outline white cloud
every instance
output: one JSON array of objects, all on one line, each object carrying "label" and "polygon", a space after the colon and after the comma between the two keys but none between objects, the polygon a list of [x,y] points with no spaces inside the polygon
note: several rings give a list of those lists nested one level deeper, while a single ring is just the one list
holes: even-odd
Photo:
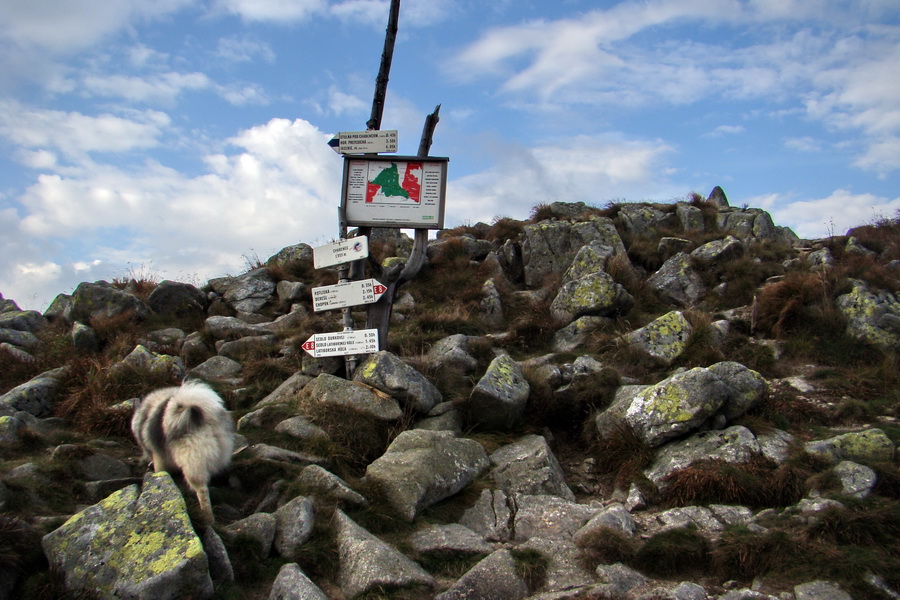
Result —
[{"label": "white cloud", "polygon": [[565,145],[546,145],[533,148],[505,147],[492,153],[501,157],[497,164],[477,174],[452,180],[448,194],[453,197],[447,208],[447,221],[457,223],[469,220],[490,222],[496,215],[525,219],[536,204],[558,201],[569,202],[587,199],[588,203],[600,206],[619,197],[647,198],[646,194],[658,194],[660,199],[667,200],[677,195],[671,191],[676,187],[667,179],[664,159],[673,149],[660,141],[636,142],[578,136]]},{"label": "white cloud", "polygon": [[227,11],[236,14],[249,21],[291,21],[302,20],[321,13],[326,10],[328,4],[326,0],[220,0],[219,4]]},{"label": "white cloud", "polygon": [[851,228],[871,223],[882,217],[893,217],[900,209],[900,196],[892,199],[868,194],[854,194],[847,190],[838,189],[827,197],[807,200],[797,200],[777,194],[747,199],[749,206],[758,206],[768,211],[776,224],[791,227],[800,238],[813,239],[834,235],[842,235]]},{"label": "white cloud", "polygon": [[127,265],[151,262],[166,276],[206,281],[210,277],[237,272],[243,267],[240,257],[256,251],[262,259],[283,247],[300,241],[324,243],[338,234],[337,210],[341,180],[340,159],[325,145],[329,137],[304,120],[275,119],[239,133],[228,142],[237,152],[207,156],[208,173],[192,178],[155,162],[125,170],[108,165],[87,164],[66,174],[43,174],[17,201],[23,212],[6,210],[0,216],[18,250],[0,255],[0,288],[7,297],[29,301],[36,296],[45,305],[56,293],[70,291],[80,281],[123,274]]},{"label": "white cloud", "polygon": [[787,148],[800,152],[809,153],[822,151],[820,141],[808,136],[796,138],[788,138],[784,140],[784,143]]},{"label": "white cloud", "polygon": [[14,101],[0,101],[0,135],[19,147],[38,150],[38,154],[28,154],[26,159],[32,165],[43,163],[46,167],[56,162],[50,155],[50,150],[56,150],[71,158],[82,159],[88,152],[120,152],[157,146],[161,137],[170,124],[169,117],[164,113],[150,110],[129,112],[129,118],[106,114],[90,116],[74,112],[28,108]]},{"label": "white cloud", "polygon": [[220,39],[216,48],[215,55],[228,61],[241,63],[252,62],[259,59],[269,63],[275,61],[275,53],[270,44],[243,36],[241,37],[229,37]]},{"label": "white cloud", "polygon": [[108,75],[101,76],[91,75],[84,77],[82,84],[85,91],[93,95],[112,97],[145,104],[156,103],[167,105],[172,105],[178,96],[187,91],[194,91],[206,89],[212,86],[212,82],[205,74],[196,72],[188,73],[167,72],[142,76]]},{"label": "white cloud", "polygon": [[713,138],[722,137],[726,135],[734,135],[744,133],[746,130],[744,126],[738,125],[720,125],[704,136]]}]

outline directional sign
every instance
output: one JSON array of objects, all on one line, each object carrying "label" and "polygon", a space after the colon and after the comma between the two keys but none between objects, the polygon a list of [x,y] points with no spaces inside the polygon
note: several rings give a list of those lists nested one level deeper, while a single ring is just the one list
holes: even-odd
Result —
[{"label": "directional sign", "polygon": [[315,358],[346,355],[365,354],[375,353],[379,350],[378,329],[365,329],[363,330],[314,334],[301,346],[305,351]]},{"label": "directional sign", "polygon": [[375,279],[368,279],[357,281],[350,281],[334,285],[312,288],[313,310],[317,312],[348,307],[376,302],[388,289]]},{"label": "directional sign", "polygon": [[365,258],[369,255],[368,246],[368,238],[365,236],[359,236],[337,242],[313,248],[314,267],[318,269],[349,262],[359,259]]},{"label": "directional sign", "polygon": [[371,131],[341,132],[329,141],[328,145],[340,154],[397,153],[398,135],[398,130],[369,130]]}]

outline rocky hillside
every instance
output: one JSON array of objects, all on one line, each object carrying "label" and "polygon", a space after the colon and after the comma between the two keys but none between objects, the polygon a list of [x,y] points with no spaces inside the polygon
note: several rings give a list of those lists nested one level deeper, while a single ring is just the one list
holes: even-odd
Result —
[{"label": "rocky hillside", "polygon": [[[312,312],[310,288],[337,282],[334,269],[315,270],[309,245],[293,245],[238,276],[215,279],[202,286],[149,279],[83,283],[39,314],[0,296],[0,599],[164,598],[279,599],[658,599],[783,600],[900,598],[900,470],[897,463],[900,329],[900,218],[883,220],[825,240],[801,240],[760,209],[730,207],[720,187],[673,204],[544,204],[523,221],[507,218],[441,232],[421,273],[397,292],[386,349],[361,358],[351,375],[342,358],[313,358],[300,348],[313,334],[341,331],[340,314]],[[237,426],[232,465],[210,483],[215,523],[204,522],[195,497],[179,475],[150,474],[128,429],[135,398],[187,378],[205,380],[224,398]],[[397,230],[375,230],[368,277],[408,256],[412,241]],[[358,328],[364,328],[365,310],[353,310]]]}]

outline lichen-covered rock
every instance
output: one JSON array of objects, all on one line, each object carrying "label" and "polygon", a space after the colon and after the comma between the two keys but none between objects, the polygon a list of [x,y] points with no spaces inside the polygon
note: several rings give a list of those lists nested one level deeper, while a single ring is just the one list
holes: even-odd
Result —
[{"label": "lichen-covered rock", "polygon": [[754,208],[738,209],[720,210],[717,219],[718,227],[722,230],[730,233],[741,239],[753,238],[762,239],[772,239],[777,237],[778,233],[770,215],[765,210]]},{"label": "lichen-covered rock", "polygon": [[702,432],[684,440],[668,444],[659,452],[655,460],[644,472],[645,476],[663,490],[665,478],[678,470],[683,469],[700,460],[719,460],[733,464],[744,463],[761,454],[761,449],[753,433],[743,426],[733,426],[724,430]]},{"label": "lichen-covered rock", "polygon": [[841,493],[859,498],[864,498],[868,496],[877,483],[877,475],[874,470],[866,466],[855,463],[851,461],[842,461],[835,466],[833,470],[841,485]]},{"label": "lichen-covered rock", "polygon": [[530,391],[530,386],[524,376],[521,366],[508,355],[501,355],[494,359],[490,364],[484,375],[475,386],[470,396],[468,420],[472,424],[482,429],[504,430],[510,428],[522,418]]},{"label": "lichen-covered rock", "polygon": [[144,345],[139,345],[121,361],[110,366],[110,374],[115,376],[131,372],[143,373],[171,378],[173,381],[182,379],[185,373],[184,365],[179,357],[163,354],[158,354],[150,351]]},{"label": "lichen-covered rock", "polygon": [[353,380],[373,387],[391,396],[421,413],[428,413],[434,406],[443,400],[440,391],[420,373],[391,352],[380,351],[369,355],[358,366],[353,374]]},{"label": "lichen-covered rock", "polygon": [[744,244],[738,239],[730,235],[722,239],[718,240],[714,240],[700,246],[691,252],[690,256],[701,261],[708,262],[724,261],[738,258],[744,254]]},{"label": "lichen-covered rock", "polygon": [[41,347],[42,343],[40,339],[33,333],[29,331],[22,331],[14,329],[4,328],[0,327],[0,343],[5,344],[9,344],[19,349],[30,352],[37,350]]},{"label": "lichen-covered rock", "polygon": [[268,258],[265,264],[268,266],[278,266],[285,267],[300,263],[312,264],[314,255],[313,249],[309,244],[301,243],[283,248],[280,251]]},{"label": "lichen-covered rock", "polygon": [[612,220],[604,217],[593,217],[589,221],[577,223],[543,221],[539,223],[525,226],[523,231],[522,256],[525,282],[528,287],[540,287],[548,276],[566,272],[579,250],[585,245],[593,241],[598,241],[615,249],[617,254],[626,254],[625,248]]},{"label": "lichen-covered rock", "polygon": [[334,530],[338,551],[338,583],[346,598],[355,598],[370,590],[380,587],[390,588],[420,586],[431,588],[437,584],[434,578],[420,566],[393,547],[382,541],[358,525],[340,510],[336,510],[334,517]]},{"label": "lichen-covered rock", "polygon": [[836,298],[836,305],[848,321],[847,330],[850,335],[867,341],[886,350],[900,349],[900,301],[895,294],[882,290],[873,291],[865,282],[858,280],[851,280],[853,290]]},{"label": "lichen-covered rock", "polygon": [[365,480],[375,485],[382,493],[387,501],[402,518],[411,521],[425,508],[460,491],[489,466],[488,457],[481,444],[473,440],[457,437],[451,432],[423,430],[408,430],[397,436],[382,456],[370,464],[366,470]]},{"label": "lichen-covered rock", "polygon": [[729,422],[761,404],[768,392],[768,384],[763,376],[757,372],[739,363],[731,361],[724,361],[710,366],[709,371],[722,380],[728,388],[729,392],[720,412]]},{"label": "lichen-covered rock", "polygon": [[500,549],[478,563],[458,580],[450,589],[436,596],[435,600],[469,600],[480,599],[503,600],[521,600],[529,595],[529,590],[527,584],[518,573],[515,561],[509,549]]},{"label": "lichen-covered rock", "polygon": [[606,272],[599,272],[587,275],[577,280],[566,282],[562,286],[551,304],[550,311],[554,318],[563,322],[568,322],[578,317],[587,315],[602,316],[614,316],[626,313],[634,304],[634,298]]},{"label": "lichen-covered rock", "polygon": [[70,314],[71,320],[89,323],[95,319],[107,319],[130,313],[135,319],[146,319],[151,311],[145,303],[133,295],[119,289],[104,281],[99,281],[94,283],[83,282],[77,286],[72,296],[72,308]]},{"label": "lichen-covered rock", "polygon": [[490,476],[495,485],[509,494],[548,495],[556,496],[569,500],[575,500],[574,494],[567,484],[563,470],[544,437],[532,434],[523,437],[512,443],[505,445],[490,455],[491,469]]},{"label": "lichen-covered rock", "polygon": [[721,408],[728,396],[729,390],[723,381],[708,369],[698,367],[672,376],[639,392],[633,399],[625,412],[624,421],[648,444],[653,447],[659,446],[669,440],[694,430]]},{"label": "lichen-covered rock", "polygon": [[649,204],[636,203],[620,205],[618,215],[626,231],[637,237],[647,237],[659,228],[672,229],[677,225],[677,217],[674,213],[663,211]]},{"label": "lichen-covered rock", "polygon": [[573,540],[576,544],[603,530],[610,530],[615,531],[627,536],[632,536],[638,526],[628,511],[622,504],[617,503],[613,503],[596,514],[583,526],[573,535]]},{"label": "lichen-covered rock", "polygon": [[673,304],[688,307],[698,302],[707,292],[700,275],[691,264],[690,257],[684,253],[678,253],[667,260],[660,269],[648,278],[647,283],[663,301]]},{"label": "lichen-covered rock", "polygon": [[185,598],[209,598],[213,592],[207,559],[201,542],[192,528],[182,496],[169,475],[163,472],[147,475],[140,491],[136,485],[128,487],[77,514],[56,530],[43,537],[42,546],[52,568],[63,574],[66,589],[74,594],[84,594],[111,600],[126,598],[149,600]]},{"label": "lichen-covered rock", "polygon": [[13,416],[4,415],[0,417],[0,446],[7,447],[12,447],[17,446],[20,442],[20,432],[25,427],[25,423]]},{"label": "lichen-covered rock", "polygon": [[597,513],[599,509],[554,496],[544,495],[515,495],[517,509],[514,518],[514,528],[515,540],[524,541],[534,538],[571,540],[575,533],[579,530]]},{"label": "lichen-covered rock", "polygon": [[677,202],[675,213],[683,231],[688,232],[700,232],[704,231],[705,227],[703,212],[700,208],[696,207],[684,202]]},{"label": "lichen-covered rock", "polygon": [[488,279],[484,284],[481,291],[482,297],[478,306],[478,315],[482,323],[487,327],[494,330],[501,329],[504,323],[504,311],[501,296],[497,286],[493,279]]},{"label": "lichen-covered rock", "polygon": [[894,455],[895,448],[893,443],[883,430],[875,428],[855,432],[851,432],[823,440],[816,440],[805,443],[806,452],[814,453],[828,458],[836,463],[843,460],[870,462],[891,461]]},{"label": "lichen-covered rock", "polygon": [[266,327],[261,324],[250,324],[236,317],[220,316],[217,315],[207,318],[204,325],[206,332],[216,340],[233,340],[249,336],[263,336],[271,333]]},{"label": "lichen-covered rock", "polygon": [[222,356],[213,356],[203,362],[189,371],[192,376],[203,380],[212,384],[227,386],[239,386],[242,382],[241,376],[243,369],[241,363],[229,358]]},{"label": "lichen-covered rock", "polygon": [[718,209],[727,208],[730,206],[724,191],[720,186],[715,186],[708,196],[707,201],[714,204]]},{"label": "lichen-covered rock", "polygon": [[584,246],[578,251],[563,278],[563,282],[573,281],[594,273],[605,272],[608,262],[616,253],[616,249],[611,245],[598,241],[592,241]]},{"label": "lichen-covered rock", "polygon": [[0,313],[0,329],[9,329],[24,332],[37,332],[48,324],[47,319],[39,312],[31,310],[12,310]]},{"label": "lichen-covered rock", "polygon": [[623,336],[624,340],[652,356],[664,361],[669,364],[679,357],[684,351],[693,329],[682,312],[672,311],[656,319],[647,325]]},{"label": "lichen-covered rock", "polygon": [[853,600],[853,597],[842,589],[839,585],[825,580],[819,580],[798,585],[794,587],[794,593],[796,600]]},{"label": "lichen-covered rock", "polygon": [[552,346],[553,351],[559,353],[570,352],[583,345],[592,333],[611,326],[615,321],[609,317],[589,316],[584,316],[575,320],[571,323],[556,332],[553,337]]}]

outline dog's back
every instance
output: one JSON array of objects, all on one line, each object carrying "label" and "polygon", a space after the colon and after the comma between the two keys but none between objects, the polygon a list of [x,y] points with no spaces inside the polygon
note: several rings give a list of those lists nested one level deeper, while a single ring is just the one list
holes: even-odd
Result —
[{"label": "dog's back", "polygon": [[182,386],[166,388],[152,392],[139,402],[132,419],[132,430],[136,440],[143,451],[145,460],[153,460],[154,470],[180,470],[197,494],[203,509],[211,512],[206,487],[210,478],[229,465],[233,448],[233,425],[220,397],[203,382],[186,382]]}]

